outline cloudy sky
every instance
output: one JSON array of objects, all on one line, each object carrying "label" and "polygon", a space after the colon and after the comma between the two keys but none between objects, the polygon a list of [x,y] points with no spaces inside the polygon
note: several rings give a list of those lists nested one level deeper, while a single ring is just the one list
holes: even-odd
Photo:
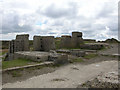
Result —
[{"label": "cloudy sky", "polygon": [[100,40],[104,40],[108,38],[118,38],[118,1],[120,0],[0,0],[0,10],[1,15],[0,16],[0,22],[1,28],[0,37],[2,34],[2,39],[5,40],[9,40],[14,39],[16,34],[26,34],[26,33],[30,34],[30,39],[33,39],[34,34],[35,35],[48,35],[52,36],[52,35],[57,37],[63,35],[71,35],[72,30],[73,31],[78,31],[83,32],[83,38],[87,38]]}]

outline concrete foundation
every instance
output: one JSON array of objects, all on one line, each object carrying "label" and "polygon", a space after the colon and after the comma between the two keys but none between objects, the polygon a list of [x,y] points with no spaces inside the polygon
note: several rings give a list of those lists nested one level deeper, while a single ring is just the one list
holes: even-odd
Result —
[{"label": "concrete foundation", "polygon": [[54,62],[56,64],[63,64],[68,63],[68,55],[64,54],[60,54],[48,52],[44,52],[34,51],[21,51],[17,52],[13,53],[15,54],[11,54],[11,55],[13,59],[17,59],[21,58],[22,59],[26,59],[39,62],[50,61]]},{"label": "concrete foundation", "polygon": [[23,51],[19,51],[21,52],[15,52],[14,55],[14,59],[22,58],[25,59],[29,59],[29,60],[41,62],[42,61],[47,61],[48,59],[49,53],[47,52],[41,52],[33,51],[31,52],[27,51],[29,52]]}]

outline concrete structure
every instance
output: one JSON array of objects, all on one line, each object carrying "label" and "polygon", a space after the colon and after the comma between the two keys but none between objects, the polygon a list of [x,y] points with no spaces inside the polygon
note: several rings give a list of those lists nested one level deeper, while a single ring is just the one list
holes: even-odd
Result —
[{"label": "concrete structure", "polygon": [[82,32],[72,32],[72,37],[70,36],[62,36],[61,39],[61,48],[79,48],[81,43],[82,45],[83,43]]},{"label": "concrete structure", "polygon": [[50,61],[52,61],[56,64],[63,64],[68,63],[68,55],[66,54],[62,54],[54,53],[50,53],[49,60]]},{"label": "concrete structure", "polygon": [[29,35],[28,34],[24,34],[22,35],[17,35],[15,40],[10,41],[9,49],[9,53],[13,53],[19,51],[29,51]]},{"label": "concrete structure", "polygon": [[85,51],[82,51],[78,49],[74,49],[70,51],[70,54],[78,57],[84,57],[86,55]]},{"label": "concrete structure", "polygon": [[21,58],[30,60],[35,61],[41,62],[42,61],[47,61],[48,59],[49,53],[47,52],[43,52],[33,51],[29,52],[31,51],[18,51],[20,52],[15,52],[14,55],[14,59],[16,59]]},{"label": "concrete structure", "polygon": [[80,45],[81,49],[86,49],[95,50],[99,50],[103,48],[104,48],[105,45],[103,44],[91,43],[87,43],[89,44]]},{"label": "concrete structure", "polygon": [[72,47],[71,40],[71,36],[62,36],[61,39],[61,47],[64,48],[71,48]]},{"label": "concrete structure", "polygon": [[97,41],[94,39],[83,39],[85,43],[86,42],[95,43]]},{"label": "concrete structure", "polygon": [[30,47],[29,49],[29,34],[24,34],[22,35],[17,35],[15,40],[10,41],[9,46],[9,51],[8,55],[7,55],[5,60],[10,60],[14,59],[14,53],[20,51],[29,51]]},{"label": "concrete structure", "polygon": [[46,51],[55,50],[55,45],[54,36],[34,36],[33,44],[34,50],[35,51]]},{"label": "concrete structure", "polygon": [[33,45],[34,51],[41,51],[42,49],[42,43],[41,36],[34,36],[33,41]]},{"label": "concrete structure", "polygon": [[46,52],[32,51],[18,51],[20,52],[15,52],[14,55],[14,59],[16,59],[21,58],[30,60],[40,62],[48,61],[52,61],[56,64],[61,64],[68,63],[68,55],[64,54],[60,54],[51,52]]}]

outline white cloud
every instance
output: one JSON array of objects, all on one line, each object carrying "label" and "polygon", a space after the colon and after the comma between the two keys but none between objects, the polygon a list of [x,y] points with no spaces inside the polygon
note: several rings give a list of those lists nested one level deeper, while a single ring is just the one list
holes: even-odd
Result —
[{"label": "white cloud", "polygon": [[[0,9],[0,12],[3,13],[3,19],[2,17],[3,22],[1,22],[0,23],[2,23],[2,31],[3,39],[13,39],[14,34],[15,35],[21,33],[29,33],[30,35],[30,39],[32,39],[34,35],[49,35],[60,36],[64,34],[69,34],[73,31],[79,31],[83,32],[84,38],[91,38],[99,40],[110,38],[114,37],[117,38],[117,28],[118,28],[117,24],[118,10],[117,11],[118,4],[118,0],[103,0],[105,1],[99,0],[90,0],[92,1],[86,0],[33,0],[23,0],[25,1],[17,0],[4,0],[2,3],[3,9]],[[11,32],[13,35],[12,37]]]}]

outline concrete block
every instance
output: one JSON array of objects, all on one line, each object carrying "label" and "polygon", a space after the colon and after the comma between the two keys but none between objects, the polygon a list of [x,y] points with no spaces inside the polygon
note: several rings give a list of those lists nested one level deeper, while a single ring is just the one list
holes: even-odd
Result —
[{"label": "concrete block", "polygon": [[71,55],[77,56],[80,57],[86,56],[84,55],[86,54],[85,51],[75,50],[71,50]]}]

